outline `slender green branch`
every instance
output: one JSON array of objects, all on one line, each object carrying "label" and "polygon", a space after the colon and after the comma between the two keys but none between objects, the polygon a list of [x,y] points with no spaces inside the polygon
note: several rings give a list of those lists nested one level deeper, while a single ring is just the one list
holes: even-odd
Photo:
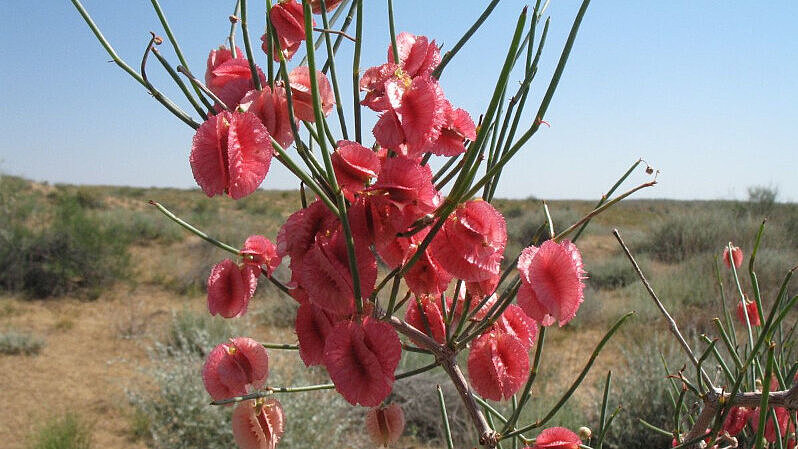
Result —
[{"label": "slender green branch", "polygon": [[447,448],[452,449],[454,448],[448,416],[442,389],[440,385],[436,386],[438,397],[441,413],[441,418],[443,423]]},{"label": "slender green branch", "polygon": [[589,5],[590,0],[583,0],[582,4],[575,19],[554,73],[538,110],[535,121],[530,127],[511,148],[508,152],[504,154],[494,166],[489,169],[483,177],[474,185],[474,189],[479,189],[491,178],[496,175],[523,146],[538,130],[553,97],[565,68],[569,56],[576,38],[580,25]]},{"label": "slender green branch", "polygon": [[213,100],[223,109],[227,111],[231,111],[228,105],[227,105],[214,93],[206,86],[195,76],[185,67],[181,65],[176,68],[177,72],[181,73],[185,76],[191,81],[193,85],[199,88],[209,96]]},{"label": "slender green branch", "polygon": [[397,65],[401,63],[400,62],[397,44],[396,38],[393,5],[393,0],[387,0],[388,10],[388,14],[389,28],[391,43],[391,48],[394,61]]},{"label": "slender green branch", "polygon": [[207,120],[207,113],[197,101],[177,72],[161,54],[157,48],[152,48],[152,52],[156,57],[173,80],[178,86],[203,120]]},{"label": "slender green branch", "polygon": [[235,248],[212,237],[175,215],[165,207],[159,203],[152,200],[148,203],[154,206],[167,217],[181,226],[185,229],[206,241],[226,251],[238,256],[240,255],[239,249]]},{"label": "slender green branch", "polygon": [[760,411],[757,432],[755,440],[756,446],[755,444],[756,449],[762,449],[763,447],[764,433],[768,416],[768,406],[770,386],[770,381],[773,371],[774,360],[775,344],[771,343],[768,348],[766,368],[762,383],[762,393],[761,401],[759,405],[759,409]]},{"label": "slender green branch", "polygon": [[[188,68],[189,66],[176,39],[166,18],[166,17],[161,8],[158,0],[151,0],[152,5],[159,19],[170,42],[181,65]],[[196,93],[208,110],[213,110],[213,105],[206,100],[198,86],[193,86]]]},{"label": "slender green branch", "polygon": [[333,30],[329,30],[329,21],[328,21],[325,1],[321,1],[319,4],[321,8],[322,18],[325,30],[324,35],[325,42],[328,55],[328,60],[330,71],[330,75],[336,106],[337,113],[339,120],[342,135],[345,140],[349,140],[348,136],[347,129],[340,93],[336,70],[334,49],[328,32]]},{"label": "slender green branch", "polygon": [[520,429],[508,433],[501,436],[501,439],[505,439],[510,438],[516,435],[542,426],[555,416],[556,414],[582,382],[592,366],[595,360],[603,348],[610,339],[618,330],[625,321],[636,313],[634,312],[629,312],[618,320],[605,335],[594,350],[585,366],[579,375],[575,380],[571,386],[562,397],[545,416],[534,423]]},{"label": "slender green branch", "polygon": [[263,343],[261,344],[264,348],[268,349],[285,350],[299,350],[299,346],[297,345],[288,344],[272,343]]},{"label": "slender green branch", "polygon": [[[612,371],[610,370],[607,374],[604,387],[600,412],[599,429],[599,437],[596,445],[596,449],[602,449],[604,436],[608,427],[607,417],[607,413],[609,402],[610,388],[611,390]],[[619,406],[617,410],[621,410]]]},{"label": "slender green branch", "polygon": [[469,28],[455,45],[450,50],[445,53],[441,61],[432,73],[432,76],[439,79],[443,71],[450,61],[473,35],[491,14],[493,10],[498,4],[500,0],[492,0],[483,12],[477,19],[473,25]]},{"label": "slender green branch", "polygon": [[[631,174],[642,161],[642,159],[638,159],[637,161],[633,163],[630,167],[615,183],[610,189],[597,203],[594,207],[595,210],[602,205],[616,191]],[[573,241],[577,240],[581,235],[590,223],[590,218],[584,222],[576,233],[572,240]],[[598,446],[597,449],[601,449]]]},{"label": "slender green branch", "polygon": [[[338,6],[343,9],[345,5],[351,1],[351,5],[348,11],[340,30],[333,46],[333,56],[336,54],[341,43],[345,36],[355,42],[357,42],[357,38],[345,34],[352,21],[357,7],[357,1],[347,0]],[[326,74],[329,68],[330,62],[328,59],[322,68],[322,72]]]},{"label": "slender green branch", "polygon": [[338,209],[336,205],[323,189],[306,173],[294,162],[278,142],[272,138],[272,146],[277,154],[278,160],[303,181],[325,204],[334,214],[338,215]]},{"label": "slender green branch", "polygon": [[237,58],[239,57],[238,53],[236,49],[235,38],[235,28],[237,23],[238,23],[241,12],[241,0],[237,0],[235,6],[233,14],[230,17],[230,23],[231,23],[228,41],[230,45],[231,53],[233,58]]},{"label": "slender green branch", "polygon": [[260,91],[262,89],[260,77],[255,63],[249,36],[247,18],[247,5],[246,0],[240,0],[241,16],[241,23],[244,45],[246,54],[250,69],[252,81],[255,89]]},{"label": "slender green branch", "polygon": [[501,433],[506,433],[515,426],[526,403],[530,397],[531,389],[537,375],[542,356],[542,351],[545,340],[546,327],[541,327],[538,334],[534,361],[528,378],[523,389],[518,405],[502,430]]}]

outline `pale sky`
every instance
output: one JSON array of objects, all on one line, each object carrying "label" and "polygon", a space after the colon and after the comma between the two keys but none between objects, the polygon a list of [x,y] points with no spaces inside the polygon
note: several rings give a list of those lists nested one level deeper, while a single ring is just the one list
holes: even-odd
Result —
[{"label": "pale sky", "polygon": [[[740,1],[680,1],[657,2],[594,0],[589,8],[561,83],[546,117],[552,128],[542,128],[505,172],[497,196],[597,199],[638,156],[660,169],[659,184],[638,197],[690,199],[745,199],[747,186],[764,185],[779,188],[781,200],[798,201],[798,107],[798,2],[783,0],[757,4]],[[0,51],[0,93],[2,97],[0,128],[0,171],[41,181],[87,184],[194,187],[188,161],[192,130],[163,109],[134,80],[111,63],[69,1],[15,2],[0,0],[0,15],[5,42]],[[440,82],[449,99],[476,118],[485,110],[523,1],[503,0],[489,21],[446,70]],[[160,1],[195,73],[202,76],[208,51],[225,41],[234,0]],[[395,0],[397,30],[427,35],[448,50],[481,12],[487,1]],[[86,0],[84,4],[121,56],[137,68],[151,30],[164,34],[148,0],[121,2]],[[552,0],[548,11],[552,24],[527,112],[529,121],[548,82],[579,4],[576,0]],[[363,68],[383,63],[389,39],[384,1],[366,0]],[[188,111],[192,110],[154,60],[148,71],[153,82]],[[351,42],[344,41],[338,65],[344,93],[351,92]],[[297,188],[289,174],[275,163],[263,188]],[[262,2],[250,1],[250,30],[257,45],[263,26]],[[371,145],[370,129],[375,117],[366,109],[368,127],[364,128],[365,143]],[[177,64],[166,43],[160,49]],[[267,57],[257,50],[257,61],[264,66]],[[349,100],[345,100],[350,127],[352,121]],[[523,76],[516,70],[513,85]]]}]

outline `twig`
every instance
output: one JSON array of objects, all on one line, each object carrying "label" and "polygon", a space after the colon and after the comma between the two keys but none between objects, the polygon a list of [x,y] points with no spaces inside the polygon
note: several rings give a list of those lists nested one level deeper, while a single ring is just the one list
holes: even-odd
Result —
[{"label": "twig", "polygon": [[230,108],[215,94],[197,78],[184,66],[179,65],[176,70],[186,76],[194,85],[200,89],[220,106],[225,110],[230,111]]},{"label": "twig", "polygon": [[342,31],[334,29],[329,29],[314,27],[313,30],[319,32],[340,35],[352,41],[353,42],[357,42],[357,38],[353,37]]},{"label": "twig", "polygon": [[617,229],[613,229],[613,234],[621,246],[625,254],[632,264],[638,276],[641,280],[650,296],[665,318],[668,323],[670,330],[675,336],[685,351],[689,359],[700,373],[704,381],[710,388],[713,392],[715,388],[710,378],[702,368],[693,351],[681,333],[677,324],[653,290],[650,284],[642,272],[639,266],[621,237]]}]

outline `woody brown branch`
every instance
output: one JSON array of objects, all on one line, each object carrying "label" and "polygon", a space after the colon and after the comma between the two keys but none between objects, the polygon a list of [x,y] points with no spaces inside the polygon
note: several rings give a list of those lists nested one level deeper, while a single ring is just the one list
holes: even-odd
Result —
[{"label": "woody brown branch", "polygon": [[[762,392],[751,392],[737,393],[733,395],[721,392],[717,390],[704,396],[704,407],[697,419],[693,427],[685,437],[685,441],[689,441],[697,439],[703,436],[722,405],[729,407],[737,406],[748,407],[757,407],[761,404],[762,396]],[[795,382],[791,388],[787,390],[781,390],[768,393],[768,405],[774,407],[782,407],[793,410],[798,409],[798,382]],[[700,439],[692,447],[699,448]]]},{"label": "woody brown branch", "polygon": [[479,435],[479,441],[481,445],[489,449],[495,448],[498,441],[498,434],[491,428],[482,412],[478,406],[468,383],[456,362],[456,352],[450,347],[439,344],[432,338],[397,317],[391,316],[385,320],[398,332],[410,338],[421,347],[433,353],[441,366],[450,378],[457,390]]}]

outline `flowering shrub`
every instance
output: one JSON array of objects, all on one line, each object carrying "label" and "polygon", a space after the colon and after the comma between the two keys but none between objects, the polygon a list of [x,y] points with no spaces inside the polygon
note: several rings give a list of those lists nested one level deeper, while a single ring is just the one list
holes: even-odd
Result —
[{"label": "flowering shrub", "polygon": [[[519,425],[520,412],[533,401],[530,392],[539,367],[547,326],[566,326],[582,304],[586,274],[576,242],[591,218],[634,192],[654,184],[653,180],[607,200],[641,161],[637,161],[588,216],[557,234],[545,204],[546,220],[514,261],[505,260],[507,233],[505,220],[491,203],[503,169],[538,130],[555,91],[589,1],[583,3],[537,113],[529,120],[521,116],[548,28],[537,29],[545,8],[539,0],[531,14],[525,7],[519,17],[490,102],[476,124],[471,113],[449,102],[441,78],[445,67],[499,3],[494,0],[458,43],[444,54],[432,38],[394,30],[392,1],[388,0],[391,42],[384,63],[360,71],[363,0],[337,1],[281,0],[267,3],[267,27],[261,39],[263,56],[250,43],[246,0],[237,0],[231,30],[241,24],[244,50],[238,48],[232,31],[227,44],[210,51],[203,84],[188,68],[157,1],[152,2],[182,65],[175,70],[155,47],[164,40],[154,35],[145,49],[140,73],[133,71],[113,51],[78,0],[72,1],[117,63],[127,70],[176,116],[196,130],[189,162],[196,182],[208,197],[219,195],[237,200],[252,194],[267,176],[273,159],[287,167],[301,182],[302,207],[288,218],[276,236],[251,236],[240,249],[212,238],[153,202],[158,209],[192,232],[233,254],[212,268],[207,284],[209,313],[231,318],[245,314],[261,275],[299,303],[294,323],[299,345],[264,343],[243,336],[221,343],[208,355],[202,375],[214,405],[233,405],[232,434],[243,449],[276,447],[291,422],[275,395],[334,388],[350,405],[368,407],[365,429],[378,444],[395,443],[403,428],[404,412],[386,401],[396,382],[433,369],[442,369],[457,389],[482,446],[493,448],[506,440],[536,448],[577,448],[593,433],[550,427],[534,438],[527,433],[546,426],[581,383],[599,352],[630,315],[624,315],[611,327],[569,389],[551,410],[529,425]],[[270,386],[267,349],[296,349],[306,366],[323,365],[332,383],[308,386]],[[354,42],[353,81],[354,126],[348,128],[335,67],[335,48],[347,37]],[[146,78],[146,61],[152,52],[173,77],[201,119],[197,121],[155,88]],[[407,372],[396,373],[404,350],[433,356],[429,364]],[[511,70],[523,57],[524,79],[505,111],[503,105]],[[371,139],[362,137],[362,106],[378,114]],[[348,18],[340,29],[332,28],[327,10],[348,7]],[[510,417],[496,411],[487,401],[516,401]],[[595,444],[600,447],[612,419],[605,420],[606,398]],[[327,120],[335,108],[343,139],[334,138]],[[314,31],[327,50],[327,64],[318,65]],[[273,270],[287,259],[291,279],[276,279]],[[457,355],[467,353],[467,376],[460,370]],[[442,168],[434,172],[428,161],[442,157]],[[448,429],[446,406],[440,394],[441,416]],[[345,33],[355,17],[355,37]],[[529,123],[525,132],[518,133],[522,118]],[[265,71],[255,64],[265,55]],[[189,80],[194,92],[185,85],[178,72]],[[295,63],[304,46],[305,60]],[[305,188],[315,196],[308,201]]]}]

